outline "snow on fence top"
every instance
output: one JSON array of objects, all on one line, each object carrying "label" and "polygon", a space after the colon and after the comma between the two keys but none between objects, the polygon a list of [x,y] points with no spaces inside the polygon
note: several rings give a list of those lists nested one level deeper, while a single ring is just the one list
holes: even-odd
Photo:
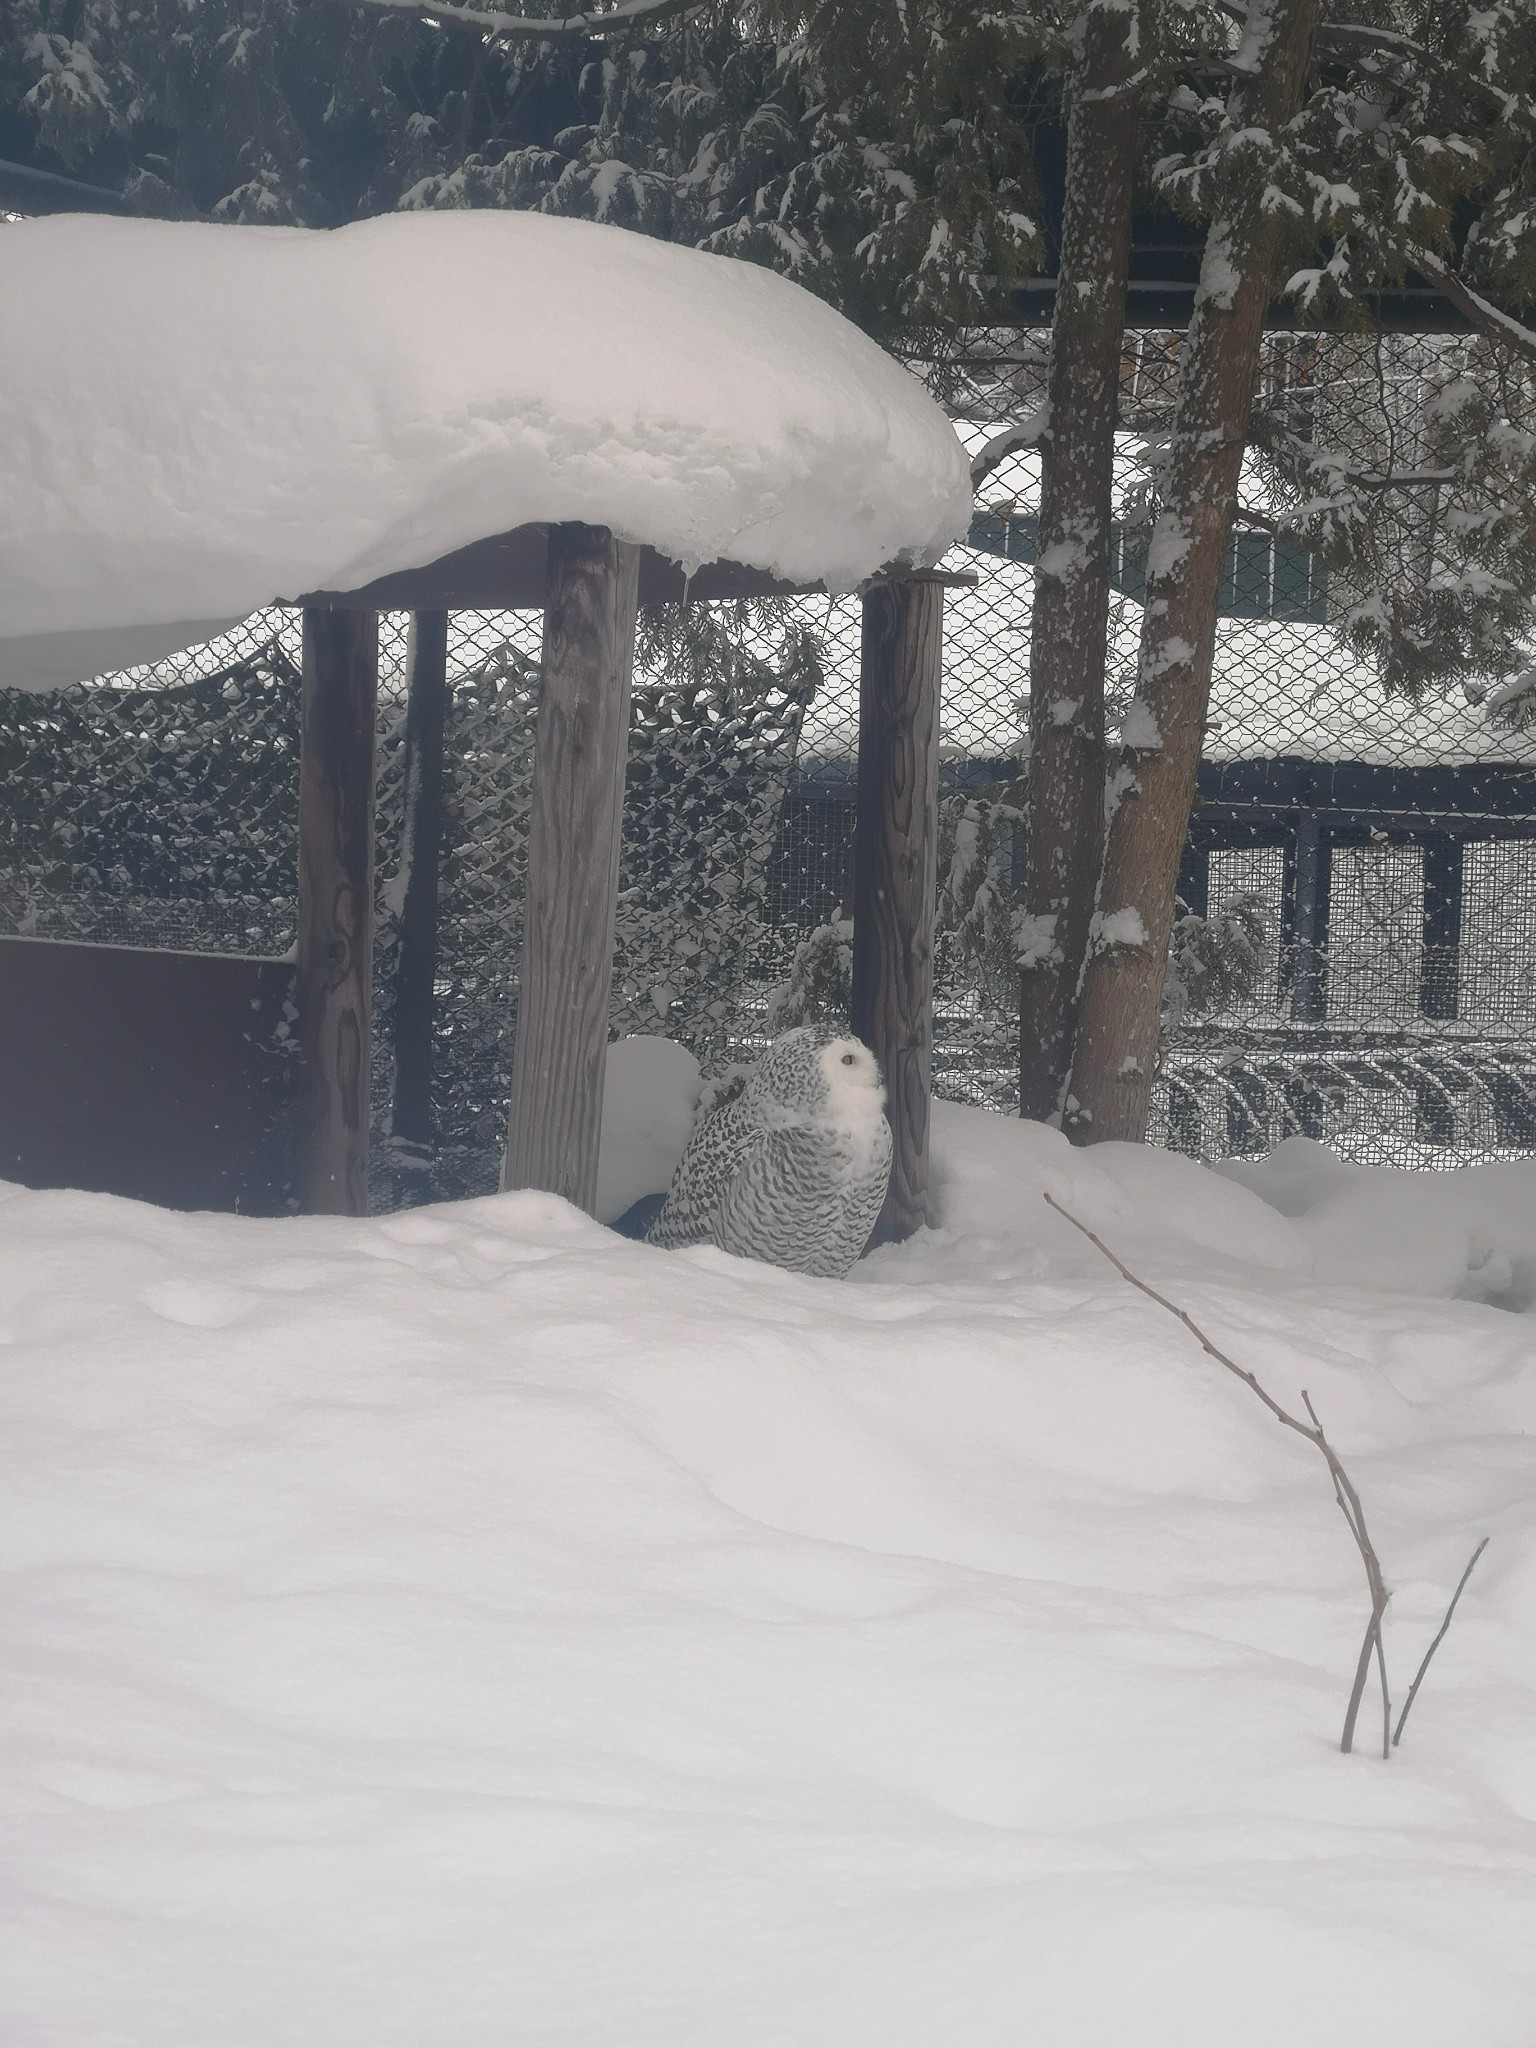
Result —
[{"label": "snow on fence top", "polygon": [[606,227],[525,213],[393,214],[330,232],[68,217],[5,225],[0,324],[0,640],[231,618],[312,589],[348,590],[530,522],[578,520],[608,526],[685,566],[728,558],[792,581],[845,590],[895,558],[929,562],[966,529],[972,501],[964,452],[944,412],[902,367],[827,306],[769,271]]}]

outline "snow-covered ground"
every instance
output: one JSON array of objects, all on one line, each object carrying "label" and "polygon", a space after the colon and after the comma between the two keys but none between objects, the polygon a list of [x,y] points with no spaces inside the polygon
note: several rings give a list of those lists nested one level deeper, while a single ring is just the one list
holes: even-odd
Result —
[{"label": "snow-covered ground", "polygon": [[[1532,1165],[1495,1200],[1439,1176],[1465,1254],[1404,1277],[1369,1230],[1319,1271],[1340,1180],[1313,1156],[1281,1159],[1260,1195],[1171,1156],[1116,1146],[1077,1156],[1043,1130],[940,1105],[943,1228],[868,1260],[850,1285],[625,1243],[552,1199],[525,1194],[365,1221],[184,1218],[101,1197],[6,1190],[0,1202],[4,1355],[0,2038],[11,2048],[522,2048],[1018,2048],[1530,2048],[1536,2021],[1536,1346],[1532,1316],[1450,1296],[1488,1273],[1488,1233],[1529,1244]],[[1492,1537],[1390,1764],[1372,1753],[1370,1695],[1357,1755],[1336,1746],[1366,1608],[1360,1567],[1318,1459],[1042,1203],[1048,1187],[1289,1402],[1307,1387],[1361,1491],[1392,1588],[1387,1653],[1400,1697],[1476,1539]]]}]

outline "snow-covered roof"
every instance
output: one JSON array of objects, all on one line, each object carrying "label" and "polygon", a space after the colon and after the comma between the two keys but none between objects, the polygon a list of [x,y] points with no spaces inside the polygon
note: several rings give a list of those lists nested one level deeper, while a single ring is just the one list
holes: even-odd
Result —
[{"label": "snow-covered roof", "polygon": [[309,590],[354,588],[530,522],[577,520],[605,525],[689,568],[724,557],[791,581],[845,590],[893,559],[934,560],[966,527],[972,505],[964,452],[944,412],[912,376],[849,323],[797,286],[760,268],[585,222],[484,211],[390,215],[330,232],[70,217],[5,224],[0,324],[0,643],[28,638],[39,671],[48,668],[48,636],[228,619]]}]

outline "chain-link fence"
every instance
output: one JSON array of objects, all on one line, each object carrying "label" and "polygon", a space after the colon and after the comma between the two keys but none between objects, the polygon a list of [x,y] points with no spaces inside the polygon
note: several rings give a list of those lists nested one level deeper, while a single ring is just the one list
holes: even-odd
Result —
[{"label": "chain-link fence", "polygon": [[[1496,722],[1459,687],[1390,694],[1339,631],[1359,595],[1277,530],[1263,463],[1252,461],[1226,569],[1201,796],[1180,881],[1184,931],[1242,938],[1235,971],[1173,987],[1153,1137],[1205,1158],[1260,1151],[1299,1131],[1364,1161],[1446,1165],[1536,1147],[1536,738]],[[860,606],[854,598],[744,608],[702,607],[645,629],[636,673],[612,1026],[682,1037],[717,1071],[766,1034],[771,1000],[815,956],[836,987],[850,888]],[[300,620],[272,610],[212,644],[128,675],[38,697],[0,692],[0,930],[122,944],[280,954],[295,924]],[[451,620],[434,1084],[438,1144],[429,1174],[414,1174],[388,1144],[395,953],[401,904],[402,756],[409,620],[381,620],[375,1201],[481,1192],[495,1185],[515,1013],[540,622],[535,614],[458,614]],[[1039,458],[1023,449],[988,475],[968,541],[948,561],[977,580],[947,597],[942,724],[943,796],[936,1084],[941,1094],[1016,1106],[1017,976],[971,941],[978,887],[1006,906],[1017,873]],[[1268,342],[1264,389],[1364,459],[1410,463],[1425,396],[1471,344],[1446,339],[1274,337]],[[1123,365],[1110,675],[1112,714],[1129,705],[1158,462],[1171,420],[1178,336],[1131,336]],[[973,449],[1031,414],[1044,396],[1044,336],[989,333],[943,371],[942,390]],[[1405,562],[1428,558],[1437,504],[1429,486],[1383,498],[1380,514]]]},{"label": "chain-link fence", "polygon": [[[296,611],[272,609],[215,641],[131,673],[41,695],[0,691],[0,930],[23,936],[182,950],[278,956],[293,945],[297,910],[297,815],[302,623]],[[745,621],[734,607],[646,623],[641,636],[630,734],[612,1015],[615,1032],[662,1032],[685,1040],[716,1070],[759,1034],[773,939],[766,915],[767,877],[807,710],[822,681],[815,640],[786,606],[761,606]],[[372,1196],[377,1207],[429,1193],[452,1196],[489,1192],[497,1184],[515,1019],[542,619],[537,614],[456,612],[450,622],[434,1059],[436,1143],[427,1169],[391,1143],[394,990],[404,887],[404,743],[410,620],[404,613],[381,617],[376,801],[377,908]]]}]

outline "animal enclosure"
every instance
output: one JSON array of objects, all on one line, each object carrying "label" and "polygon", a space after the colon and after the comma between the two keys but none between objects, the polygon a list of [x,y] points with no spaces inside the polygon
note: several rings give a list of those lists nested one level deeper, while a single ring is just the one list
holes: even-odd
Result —
[{"label": "animal enclosure", "polygon": [[[1300,1131],[1360,1160],[1444,1166],[1536,1148],[1536,737],[1447,686],[1393,697],[1340,636],[1351,593],[1283,537],[1246,525],[1229,550],[1210,729],[1181,891],[1191,919],[1250,904],[1262,938],[1246,979],[1216,1004],[1174,986],[1154,1137],[1200,1157],[1259,1152]],[[836,982],[839,918],[851,914],[860,614],[857,598],[808,598],[657,614],[642,629],[633,689],[610,1030],[677,1036],[716,1073],[766,1040],[770,1005],[816,932]],[[45,696],[0,698],[0,930],[24,936],[274,958],[294,940],[301,645],[298,613],[272,609],[207,647],[139,672]],[[516,1008],[539,660],[538,614],[455,612],[449,627],[431,1074],[394,1071],[402,918],[412,875],[403,772],[409,615],[380,619],[372,1205],[486,1192],[497,1184]],[[1012,792],[1024,733],[1036,463],[1021,454],[986,479],[968,543],[945,560],[978,580],[947,595],[941,710],[941,907],[934,1062],[937,1093],[1007,1109],[1015,1105],[1016,982],[966,945],[966,867],[1006,897],[1023,827]],[[1402,431],[1458,340],[1394,337],[1384,386],[1361,343],[1273,336],[1269,384],[1305,390],[1314,415],[1361,450]],[[1129,698],[1154,435],[1170,401],[1177,336],[1144,334],[1126,350],[1114,618],[1115,695]],[[979,339],[974,360],[945,366],[943,393],[973,446],[1029,412],[1042,389],[1044,336],[1015,331]],[[1393,508],[1403,550],[1433,550],[1434,504],[1426,491]]]}]

